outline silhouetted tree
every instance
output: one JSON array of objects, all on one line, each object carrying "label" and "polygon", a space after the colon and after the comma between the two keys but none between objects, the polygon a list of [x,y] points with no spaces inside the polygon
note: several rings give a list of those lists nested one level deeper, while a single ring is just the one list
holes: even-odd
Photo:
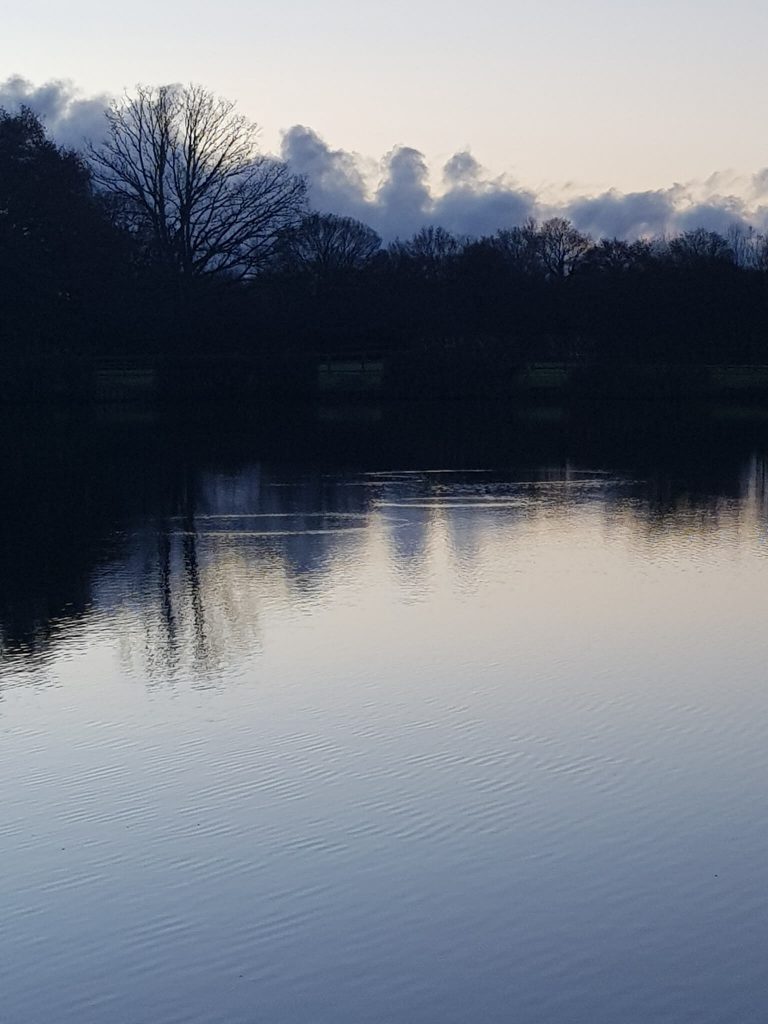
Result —
[{"label": "silhouetted tree", "polygon": [[[283,164],[255,153],[256,129],[228,104],[197,86],[140,89],[109,109],[107,143],[89,153],[100,189],[84,159],[53,144],[32,112],[0,113],[0,331],[13,355],[38,342],[36,364],[17,370],[34,388],[46,372],[52,379],[70,362],[75,388],[88,378],[88,361],[78,357],[114,345],[114,351],[164,353],[161,377],[168,394],[186,395],[189,384],[223,394],[245,393],[258,378],[265,394],[281,387],[311,390],[316,352],[398,352],[401,392],[414,394],[428,376],[435,394],[490,391],[526,361],[565,361],[590,370],[607,366],[604,383],[611,384],[618,368],[649,364],[677,367],[735,361],[764,363],[768,297],[768,240],[751,229],[736,226],[724,236],[701,228],[654,241],[593,240],[562,218],[526,223],[472,241],[432,225],[382,251],[378,234],[357,220],[328,214],[304,214],[305,185]],[[213,343],[220,358],[198,364],[193,353],[211,354]]]},{"label": "silhouetted tree", "polygon": [[700,228],[685,232],[669,241],[669,252],[674,261],[684,265],[721,262],[734,263],[734,254],[726,239],[717,233]]},{"label": "silhouetted tree", "polygon": [[593,244],[591,239],[577,230],[568,220],[557,217],[543,223],[538,234],[538,249],[540,258],[547,275],[557,279],[563,279],[573,272],[588,252]]},{"label": "silhouetted tree", "polygon": [[252,275],[273,255],[280,233],[297,222],[304,206],[305,186],[303,179],[291,174],[284,163],[256,151],[257,127],[236,111],[234,104],[196,85],[185,86],[138,87],[134,96],[127,95],[107,109],[107,139],[102,145],[88,148],[97,184],[115,197],[127,225],[140,236],[150,240],[155,257],[184,279],[214,275],[241,278]]},{"label": "silhouetted tree", "polygon": [[737,267],[748,269],[760,269],[762,258],[762,253],[765,248],[765,237],[761,235],[751,226],[734,225],[728,230],[726,238],[727,243],[733,255],[733,261]]},{"label": "silhouetted tree", "polygon": [[306,271],[323,279],[343,271],[361,270],[381,250],[381,238],[373,229],[354,219],[330,214],[314,213],[304,218],[297,226],[288,229],[281,235],[279,250],[279,265],[290,271]]},{"label": "silhouetted tree", "polygon": [[585,253],[581,266],[591,270],[606,273],[624,272],[641,269],[652,261],[652,251],[649,243],[644,240],[629,242],[625,240],[603,238]]},{"label": "silhouetted tree", "polygon": [[92,332],[110,299],[115,310],[121,305],[109,273],[122,269],[123,241],[112,230],[101,206],[93,194],[88,167],[76,152],[60,148],[48,139],[40,119],[30,110],[24,107],[15,115],[0,109],[0,327],[7,335],[22,334],[27,342],[46,337],[67,344],[76,332],[82,342],[84,330]]},{"label": "silhouetted tree", "polygon": [[540,241],[536,223],[533,219],[529,219],[521,226],[516,226],[510,229],[501,229],[489,240],[489,244],[499,253],[510,268],[516,272],[527,273],[535,273],[540,267],[539,253]]},{"label": "silhouetted tree", "polygon": [[465,242],[438,225],[421,228],[409,241],[396,241],[389,246],[389,254],[396,263],[409,262],[426,276],[431,276],[444,269],[460,255]]}]

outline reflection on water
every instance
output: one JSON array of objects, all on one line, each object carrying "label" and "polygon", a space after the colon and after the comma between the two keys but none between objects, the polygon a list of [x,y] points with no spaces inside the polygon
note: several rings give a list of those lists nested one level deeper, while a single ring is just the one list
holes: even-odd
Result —
[{"label": "reflection on water", "polygon": [[768,432],[760,421],[720,418],[701,410],[578,410],[559,415],[401,409],[374,417],[289,418],[256,426],[62,424],[17,434],[2,471],[8,500],[0,512],[2,665],[0,775],[3,853],[1,982],[7,1022],[58,1021],[441,1021],[600,1022],[764,1020],[768,996],[762,954],[768,935],[765,857],[765,629]]}]

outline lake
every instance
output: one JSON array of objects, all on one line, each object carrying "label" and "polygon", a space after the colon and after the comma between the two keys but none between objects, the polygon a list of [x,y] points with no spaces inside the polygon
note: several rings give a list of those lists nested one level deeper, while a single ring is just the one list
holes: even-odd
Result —
[{"label": "lake", "polygon": [[7,418],[0,528],[0,987],[3,1024],[226,1022],[612,1024],[763,1022],[768,1012],[768,847],[767,772],[768,422],[758,410],[624,405],[586,408],[367,407],[212,412],[183,419],[131,410]]}]

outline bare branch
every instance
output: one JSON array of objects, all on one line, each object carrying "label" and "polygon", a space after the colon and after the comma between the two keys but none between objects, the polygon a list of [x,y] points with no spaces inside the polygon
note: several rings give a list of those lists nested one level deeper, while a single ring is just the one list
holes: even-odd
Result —
[{"label": "bare branch", "polygon": [[281,233],[298,222],[304,209],[306,188],[303,180],[291,174],[285,164],[257,153],[258,127],[239,114],[231,102],[213,95],[199,85],[154,87],[138,86],[133,96],[127,95],[107,111],[107,140],[102,146],[88,148],[96,185],[115,197],[125,224],[150,239],[155,256],[184,277],[207,275],[250,276],[270,259]]}]

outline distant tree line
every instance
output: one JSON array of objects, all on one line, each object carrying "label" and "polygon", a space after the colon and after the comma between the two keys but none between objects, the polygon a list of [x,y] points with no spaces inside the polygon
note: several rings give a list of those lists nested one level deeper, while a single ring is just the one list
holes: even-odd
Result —
[{"label": "distant tree line", "polygon": [[469,373],[491,373],[501,364],[550,361],[584,365],[768,363],[768,238],[750,229],[736,226],[725,236],[698,228],[675,237],[637,240],[593,239],[562,218],[507,227],[483,238],[458,237],[437,226],[425,226],[411,238],[384,245],[374,229],[349,218],[315,212],[308,208],[306,183],[281,162],[257,152],[256,129],[231,104],[198,87],[139,88],[106,111],[105,140],[80,153],[55,146],[32,110],[0,111],[0,358],[7,361],[27,352],[85,358],[114,355],[253,356],[282,369],[324,353],[405,353],[414,374],[451,360]]}]

